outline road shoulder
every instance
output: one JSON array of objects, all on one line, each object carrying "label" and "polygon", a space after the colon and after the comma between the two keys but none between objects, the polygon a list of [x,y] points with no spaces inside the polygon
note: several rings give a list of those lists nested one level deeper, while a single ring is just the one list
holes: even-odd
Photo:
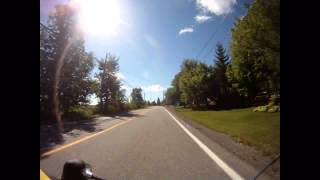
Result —
[{"label": "road shoulder", "polygon": [[64,132],[61,135],[58,131],[58,125],[56,124],[44,125],[40,126],[40,157],[45,153],[52,150],[74,142],[91,135],[102,131],[106,129],[116,125],[122,122],[127,121],[133,118],[133,117],[137,117],[141,116],[141,112],[149,108],[140,109],[131,111],[130,112],[120,113],[117,115],[112,117],[110,116],[100,116],[89,120],[85,120],[69,122],[64,122],[63,125]]},{"label": "road shoulder", "polygon": [[[175,111],[173,107],[164,107],[169,111],[183,123],[188,127],[197,130],[193,132],[199,132],[199,136],[203,136],[209,141],[211,141],[207,143],[214,143],[215,152],[221,148],[221,152],[223,152],[223,148],[224,149],[235,157],[253,167],[258,171],[266,166],[274,157],[270,156],[268,157],[264,156],[259,152],[252,147],[236,142],[230,137],[228,135],[215,131],[204,126],[188,118],[184,117],[180,115]],[[267,169],[266,174],[273,179],[280,179],[280,163],[279,161]],[[225,156],[228,160],[228,154],[220,153],[221,156]],[[234,162],[234,160],[230,160],[230,164]],[[252,173],[247,172],[250,174]]]}]

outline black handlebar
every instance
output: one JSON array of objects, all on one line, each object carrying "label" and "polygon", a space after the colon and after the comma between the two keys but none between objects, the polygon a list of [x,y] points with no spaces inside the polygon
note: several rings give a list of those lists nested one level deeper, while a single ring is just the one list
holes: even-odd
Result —
[{"label": "black handlebar", "polygon": [[[64,164],[62,176],[61,180],[76,180],[74,179],[81,180],[87,180],[91,179],[100,180],[107,180],[93,175],[90,169],[90,165],[81,160],[69,160]],[[86,172],[88,173],[83,173]]]}]

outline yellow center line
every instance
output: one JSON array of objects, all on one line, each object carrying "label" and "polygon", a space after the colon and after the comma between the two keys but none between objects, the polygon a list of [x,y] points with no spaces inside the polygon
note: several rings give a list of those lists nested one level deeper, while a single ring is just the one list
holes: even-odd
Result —
[{"label": "yellow center line", "polygon": [[40,180],[51,180],[44,172],[40,169]]},{"label": "yellow center line", "polygon": [[132,119],[128,120],[127,120],[123,122],[117,124],[104,130],[91,135],[89,135],[81,139],[77,140],[73,142],[56,148],[46,152],[41,155],[41,157],[44,157],[52,154],[67,148],[75,145],[92,138],[101,134],[109,131],[117,127],[127,123],[131,121]]}]

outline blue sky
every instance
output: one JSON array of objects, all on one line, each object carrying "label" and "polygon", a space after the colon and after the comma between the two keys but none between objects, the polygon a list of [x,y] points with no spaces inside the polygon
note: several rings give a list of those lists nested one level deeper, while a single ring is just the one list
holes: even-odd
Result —
[{"label": "blue sky", "polygon": [[[127,89],[127,96],[131,91],[131,87],[142,87],[147,100],[154,100],[158,97],[162,99],[163,91],[170,86],[171,81],[180,68],[181,62],[186,58],[196,58],[202,48],[214,31],[218,30],[215,36],[198,58],[203,62],[209,64],[213,64],[214,53],[213,49],[218,41],[222,43],[227,49],[231,35],[231,30],[236,18],[245,15],[246,10],[243,6],[244,2],[251,2],[251,0],[170,0],[153,1],[146,0],[116,0],[119,10],[122,23],[118,26],[115,34],[103,36],[99,36],[94,34],[85,33],[85,45],[87,51],[92,51],[97,58],[103,58],[109,52],[119,57],[120,71],[119,77],[122,79],[123,88]],[[41,0],[40,21],[45,23],[48,13],[56,3],[65,3],[70,2],[65,0]]]}]

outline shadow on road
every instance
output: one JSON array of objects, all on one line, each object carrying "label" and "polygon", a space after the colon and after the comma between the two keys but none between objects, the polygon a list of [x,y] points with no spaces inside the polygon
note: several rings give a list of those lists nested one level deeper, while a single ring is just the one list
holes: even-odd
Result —
[{"label": "shadow on road", "polygon": [[125,118],[136,117],[142,117],[144,116],[133,112],[124,112],[122,113],[117,114],[119,115],[110,116],[116,119],[125,120]]},{"label": "shadow on road", "polygon": [[129,117],[140,117],[144,116],[133,112],[124,112],[110,116],[103,116],[95,118],[89,120],[75,121],[64,122],[63,125],[63,134],[59,133],[58,126],[57,124],[44,125],[40,125],[40,155],[41,159],[45,158],[46,157],[41,157],[41,155],[53,149],[58,145],[65,143],[67,137],[68,138],[72,138],[77,137],[81,135],[80,132],[85,132],[89,133],[96,132],[102,130],[99,126],[99,125],[108,121],[117,120],[127,121]]},{"label": "shadow on road", "polygon": [[40,126],[40,149],[44,149],[56,146],[65,142],[65,136],[76,137],[80,135],[80,131],[91,132],[93,132],[97,130],[96,126],[97,124],[95,120],[89,120],[85,122],[69,122],[63,123],[63,134],[60,133],[58,129],[58,125],[57,124]]}]

